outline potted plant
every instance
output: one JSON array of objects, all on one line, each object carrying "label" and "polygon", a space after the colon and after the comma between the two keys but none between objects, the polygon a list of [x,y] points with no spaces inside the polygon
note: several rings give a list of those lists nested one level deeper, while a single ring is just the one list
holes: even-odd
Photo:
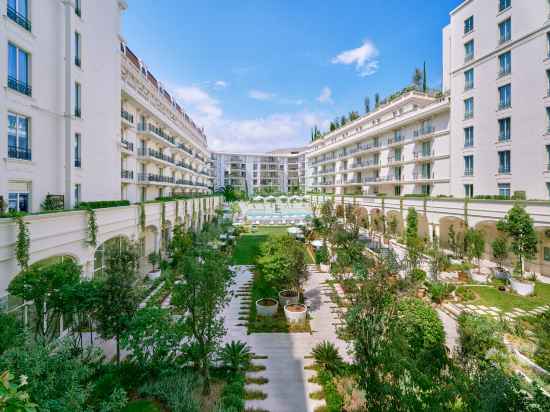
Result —
[{"label": "potted plant", "polygon": [[534,293],[535,284],[525,278],[525,261],[532,258],[536,255],[538,239],[533,223],[532,219],[523,206],[516,204],[507,214],[504,219],[500,220],[497,224],[497,229],[508,235],[511,240],[511,249],[517,259],[517,263],[514,272],[514,276],[510,281],[511,288],[517,293],[523,296],[528,296]]},{"label": "potted plant", "polygon": [[284,307],[285,316],[289,324],[294,325],[305,325],[307,316],[307,307],[302,304],[291,304]]},{"label": "potted plant", "polygon": [[279,292],[279,301],[283,307],[287,305],[294,304],[298,304],[299,302],[299,292],[298,292],[294,290],[286,289]]},{"label": "potted plant", "polygon": [[508,247],[507,240],[502,236],[495,239],[491,244],[492,250],[492,254],[497,266],[495,270],[495,277],[498,279],[508,281],[511,279],[510,273],[503,267],[504,263],[508,257]]},{"label": "potted plant", "polygon": [[150,278],[154,279],[160,276],[161,272],[160,268],[156,268],[160,263],[161,258],[160,251],[159,252],[153,251],[148,256],[148,260],[151,265],[152,265],[152,270],[147,274]]},{"label": "potted plant", "polygon": [[256,312],[257,316],[266,317],[274,317],[278,310],[278,302],[276,299],[268,298],[263,298],[256,301]]},{"label": "potted plant", "polygon": [[328,249],[325,243],[323,243],[323,246],[316,250],[315,255],[316,262],[319,267],[320,272],[328,273],[330,271],[329,256]]}]

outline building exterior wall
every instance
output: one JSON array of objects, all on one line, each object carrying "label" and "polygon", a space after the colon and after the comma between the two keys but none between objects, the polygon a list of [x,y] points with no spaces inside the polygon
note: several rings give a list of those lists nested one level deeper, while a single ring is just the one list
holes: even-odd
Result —
[{"label": "building exterior wall", "polygon": [[[8,57],[8,44],[13,44],[29,55],[27,88],[15,91],[8,80],[8,63],[5,58],[0,65],[0,76],[5,86],[0,93],[0,158],[0,195],[7,200],[9,192],[16,187],[27,187],[30,194],[30,211],[38,211],[47,194],[64,195],[66,208],[75,205],[75,184],[81,184],[81,200],[113,200],[119,197],[119,171],[113,167],[105,168],[105,164],[116,164],[118,160],[115,140],[119,127],[117,112],[120,105],[120,93],[111,92],[119,89],[119,70],[120,60],[117,47],[120,28],[120,12],[126,7],[123,1],[84,2],[80,17],[75,13],[74,2],[57,0],[29,1],[27,18],[31,25],[26,28],[6,16],[7,0],[0,0],[3,22],[0,26],[0,54]],[[26,117],[28,121],[28,150],[9,150],[8,145],[8,113]],[[81,167],[75,163],[74,138],[76,133],[81,134]],[[75,112],[75,82],[81,85],[81,113],[79,118]],[[81,35],[81,63],[79,68],[75,60],[75,31]]]},{"label": "building exterior wall", "polygon": [[[511,193],[525,191],[528,199],[548,199],[549,195],[547,184],[550,180],[548,150],[546,145],[550,144],[548,131],[549,119],[546,111],[550,103],[547,71],[550,67],[548,41],[550,4],[544,0],[524,1],[512,0],[511,7],[499,12],[499,1],[471,0],[463,3],[450,13],[450,25],[443,30],[444,79],[449,79],[451,94],[451,165],[451,193],[456,196],[465,196],[464,184],[474,184],[474,195],[490,195],[499,194],[499,184],[509,184]],[[511,107],[500,108],[498,87],[511,85]],[[511,140],[500,139],[498,119],[511,118]],[[511,151],[511,172],[499,171],[499,151]],[[501,43],[498,24],[511,19],[511,39]],[[500,73],[499,56],[511,52],[511,70],[509,74]],[[468,155],[474,155],[474,174],[470,177],[464,176],[464,158]],[[474,146],[464,148],[464,131],[466,127],[474,127]],[[470,119],[465,119],[464,100],[468,98],[474,98],[474,116]],[[474,77],[473,88],[465,91],[465,73],[473,69]],[[464,44],[474,40],[474,54],[471,60],[466,59]],[[473,30],[465,35],[465,20],[473,16]]]},{"label": "building exterior wall", "polygon": [[308,191],[342,194],[373,194],[378,193],[393,194],[427,193],[435,195],[449,195],[449,103],[446,97],[435,98],[423,93],[411,91],[331,133],[311,143],[307,157],[308,178],[306,183]]}]

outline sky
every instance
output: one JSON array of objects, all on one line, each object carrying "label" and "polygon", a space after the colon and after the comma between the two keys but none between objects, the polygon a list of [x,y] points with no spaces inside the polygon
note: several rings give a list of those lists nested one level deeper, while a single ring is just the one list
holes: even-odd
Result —
[{"label": "sky", "polygon": [[463,0],[422,0],[408,4],[402,0],[161,0],[128,0],[128,9],[124,12],[122,34],[130,48],[135,52],[199,125],[205,128],[209,146],[215,150],[249,152],[264,152],[272,149],[305,146],[310,140],[310,130],[314,125],[325,131],[331,120],[353,110],[364,113],[364,98],[379,93],[382,98],[410,84],[414,68],[426,62],[429,87],[441,87],[441,30],[449,21],[449,12]]}]

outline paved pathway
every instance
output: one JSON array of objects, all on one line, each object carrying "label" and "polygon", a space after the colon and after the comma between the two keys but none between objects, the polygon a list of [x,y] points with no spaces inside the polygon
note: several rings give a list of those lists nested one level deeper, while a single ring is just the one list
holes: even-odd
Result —
[{"label": "paved pathway", "polygon": [[502,318],[509,321],[514,321],[517,317],[526,316],[536,316],[541,314],[550,309],[550,305],[544,305],[527,311],[519,308],[516,308],[508,312],[503,311],[496,307],[491,307],[480,305],[447,302],[447,303],[443,304],[442,309],[452,317],[456,318],[463,312],[469,312],[481,315],[487,315],[497,319]]},{"label": "paved pathway", "polygon": [[[268,333],[246,334],[246,327],[237,325],[245,322],[238,319],[243,297],[234,297],[225,312],[225,324],[228,331],[226,340],[239,339],[248,343],[256,355],[268,356],[268,358],[255,360],[255,364],[264,365],[266,370],[247,374],[247,376],[261,376],[270,380],[266,385],[248,385],[246,389],[259,389],[269,396],[264,400],[247,401],[246,408],[260,408],[273,412],[313,412],[316,407],[323,405],[325,401],[309,399],[309,394],[322,389],[317,385],[307,381],[316,373],[303,367],[312,364],[312,359],[306,359],[314,345],[324,340],[330,341],[339,347],[341,355],[348,359],[346,344],[337,338],[334,325],[339,321],[336,314],[331,311],[333,304],[330,300],[331,289],[324,283],[330,275],[318,272],[312,264],[308,268],[308,278],[304,285],[304,297],[310,312],[312,333]],[[236,274],[236,283],[233,288],[234,292],[244,287],[253,278],[249,267],[233,267]]]}]

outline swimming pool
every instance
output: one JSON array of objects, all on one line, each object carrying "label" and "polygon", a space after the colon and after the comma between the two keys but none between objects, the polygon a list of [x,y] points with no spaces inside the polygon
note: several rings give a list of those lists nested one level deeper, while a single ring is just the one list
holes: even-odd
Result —
[{"label": "swimming pool", "polygon": [[304,223],[307,218],[311,217],[312,213],[311,211],[304,208],[287,208],[283,209],[277,208],[278,209],[268,208],[254,208],[243,211],[243,215],[245,219],[252,223],[263,224],[291,224]]}]

